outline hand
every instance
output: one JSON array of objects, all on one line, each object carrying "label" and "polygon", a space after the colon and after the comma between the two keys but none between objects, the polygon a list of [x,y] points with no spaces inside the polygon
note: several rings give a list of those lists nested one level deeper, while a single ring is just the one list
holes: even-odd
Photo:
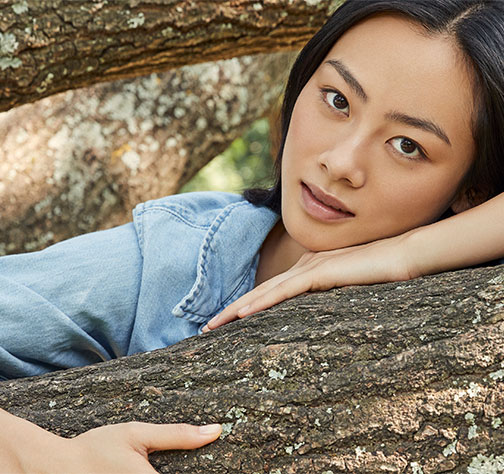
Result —
[{"label": "hand", "polygon": [[66,441],[71,454],[72,469],[65,467],[61,472],[75,472],[89,473],[93,472],[116,473],[155,473],[148,460],[148,453],[160,450],[187,449],[195,449],[215,440],[221,433],[221,425],[211,425],[204,427],[199,427],[186,424],[159,425],[134,422],[130,423],[104,426],[84,433],[72,439]]},{"label": "hand", "polygon": [[329,251],[305,253],[296,264],[287,271],[263,283],[238,299],[207,323],[202,331],[207,332],[234,320],[245,317],[257,312],[268,308],[282,301],[308,291],[321,291],[340,286],[355,285],[404,280],[419,276],[406,249],[405,243],[408,233],[362,245]]},{"label": "hand", "polygon": [[187,424],[178,424],[158,425],[145,423],[133,422],[122,424],[104,426],[84,433],[71,440],[66,439],[68,447],[73,454],[70,459],[73,467],[69,468],[65,466],[61,472],[67,472],[87,474],[97,472],[122,474],[127,472],[136,473],[156,473],[148,461],[148,454],[155,451],[181,449],[195,449],[215,440],[221,433],[221,425],[211,425],[204,427],[200,427]]},{"label": "hand", "polygon": [[0,410],[0,418],[5,421],[0,434],[0,463],[3,472],[16,473],[50,473],[81,474],[102,473],[110,474],[141,473],[156,473],[148,461],[148,454],[155,451],[173,449],[194,449],[214,441],[221,433],[221,425],[196,426],[185,424],[171,424],[160,425],[136,422],[108,425],[88,431],[72,439],[63,438],[50,433],[31,423]]}]

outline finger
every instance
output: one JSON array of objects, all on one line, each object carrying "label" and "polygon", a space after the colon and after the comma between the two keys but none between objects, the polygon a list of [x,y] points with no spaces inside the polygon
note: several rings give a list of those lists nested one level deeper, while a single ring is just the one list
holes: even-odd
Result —
[{"label": "finger", "polygon": [[205,333],[215,329],[234,320],[238,319],[236,312],[233,308],[227,307],[227,308],[210,320],[207,323],[202,329],[202,332]]},{"label": "finger", "polygon": [[215,329],[234,320],[238,319],[237,312],[237,307],[231,305],[226,307],[223,311],[208,321],[206,325],[202,328],[202,332],[205,333]]},{"label": "finger", "polygon": [[244,314],[249,315],[254,313],[248,312],[251,303],[259,298],[273,287],[279,282],[286,278],[285,274],[274,277],[274,278],[263,283],[244,295],[228,306],[220,313],[213,318],[202,328],[202,332],[208,332],[237,319],[244,317]]},{"label": "finger", "polygon": [[303,293],[310,289],[309,275],[305,272],[292,275],[291,277],[280,282],[276,285],[257,298],[246,307],[241,309],[239,312],[239,316],[241,319],[250,315],[269,308],[283,301]]},{"label": "finger", "polygon": [[[240,301],[240,308],[235,312],[240,319],[271,307],[286,299],[293,297],[308,290],[310,286],[309,282],[310,280],[307,270],[307,264],[297,267],[293,267],[287,271],[276,276],[260,285],[252,291],[242,297],[244,301]],[[305,276],[305,279],[296,278],[300,275]]]},{"label": "finger", "polygon": [[[242,304],[249,303],[235,311],[234,319],[240,318],[244,318],[253,314],[271,307],[285,300],[309,290],[311,285],[311,280],[309,275],[305,269],[298,268],[280,275],[258,287],[252,292],[246,295],[248,298],[241,301]],[[212,323],[215,328],[224,324],[218,315]],[[223,314],[223,319],[227,316]]]},{"label": "finger", "polygon": [[238,314],[240,309],[249,305],[249,301],[250,302],[259,295],[261,290],[258,287],[248,293],[247,293],[228,306],[222,311],[208,322],[202,330],[203,332],[207,332],[235,320],[239,318]]},{"label": "finger", "polygon": [[221,424],[216,424],[197,426],[186,424],[164,424],[134,423],[133,445],[137,443],[143,446],[149,453],[155,451],[162,450],[185,449],[194,449],[207,444],[215,440],[220,436],[222,429]]}]

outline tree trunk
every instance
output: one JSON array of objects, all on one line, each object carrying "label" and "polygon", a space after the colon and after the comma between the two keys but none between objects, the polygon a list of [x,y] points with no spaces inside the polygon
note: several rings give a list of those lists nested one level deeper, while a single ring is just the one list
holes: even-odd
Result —
[{"label": "tree trunk", "polygon": [[341,1],[275,0],[143,0],[71,0],[0,0],[0,111],[66,90],[90,85],[99,82],[146,74],[184,65],[250,54],[300,48],[315,32]]},{"label": "tree trunk", "polygon": [[158,422],[223,422],[225,429],[220,441],[197,451],[154,454],[150,459],[161,473],[273,473],[434,473],[441,472],[502,473],[504,457],[504,265],[442,274],[412,281],[360,287],[348,287],[327,292],[302,295],[261,314],[180,343],[169,348],[80,369],[0,384],[0,407],[68,437],[102,424],[135,420]]},{"label": "tree trunk", "polygon": [[277,103],[293,56],[287,52],[269,55],[261,55],[186,67],[168,73],[99,85],[77,91],[71,91],[11,110],[0,115],[0,130],[4,137],[0,142],[0,255],[40,249],[51,243],[79,234],[131,221],[131,210],[139,202],[174,193],[211,159],[225,149],[255,119],[264,115]]}]

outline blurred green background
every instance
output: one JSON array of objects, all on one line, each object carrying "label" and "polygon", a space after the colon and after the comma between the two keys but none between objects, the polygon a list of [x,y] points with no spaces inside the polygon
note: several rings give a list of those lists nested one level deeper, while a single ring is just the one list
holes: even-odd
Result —
[{"label": "blurred green background", "polygon": [[273,183],[273,161],[271,157],[271,149],[270,128],[268,119],[264,118],[255,121],[242,137],[235,140],[226,151],[219,155],[197,173],[179,192],[211,190],[241,193],[244,189],[252,187],[270,187]]}]

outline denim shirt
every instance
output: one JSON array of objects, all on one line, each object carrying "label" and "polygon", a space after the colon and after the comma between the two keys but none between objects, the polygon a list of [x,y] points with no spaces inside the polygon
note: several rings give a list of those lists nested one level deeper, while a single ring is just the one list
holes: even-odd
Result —
[{"label": "denim shirt", "polygon": [[139,352],[161,348],[201,332],[201,327],[211,318],[232,302],[253,288],[261,245],[278,218],[277,214],[267,208],[254,206],[239,195],[213,192],[204,192],[171,196],[138,205],[133,214],[133,222],[113,229],[86,234],[54,245],[42,251],[0,258],[0,379],[37,375],[50,371],[89,364]]}]

